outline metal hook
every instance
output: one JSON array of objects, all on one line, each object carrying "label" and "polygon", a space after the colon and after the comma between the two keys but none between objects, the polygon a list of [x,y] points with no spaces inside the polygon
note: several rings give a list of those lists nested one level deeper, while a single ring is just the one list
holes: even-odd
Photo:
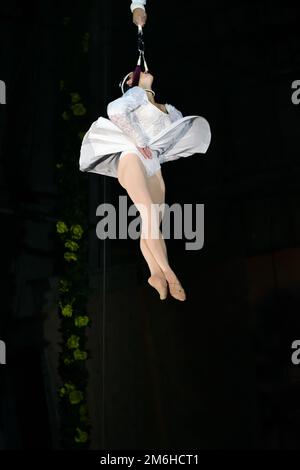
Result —
[{"label": "metal hook", "polygon": [[144,50],[143,32],[142,26],[140,25],[138,25],[138,48],[139,52],[143,52]]}]

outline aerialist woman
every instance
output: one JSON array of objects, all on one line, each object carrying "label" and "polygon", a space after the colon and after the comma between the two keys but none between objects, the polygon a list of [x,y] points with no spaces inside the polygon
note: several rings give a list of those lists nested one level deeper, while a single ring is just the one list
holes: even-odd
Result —
[{"label": "aerialist woman", "polygon": [[[137,67],[126,75],[120,83],[123,96],[109,103],[107,107],[108,119],[100,117],[93,123],[83,138],[80,155],[79,166],[81,171],[89,172],[116,177],[140,212],[142,224],[140,243],[140,249],[148,265],[150,273],[148,283],[157,290],[162,300],[167,297],[168,290],[173,297],[181,301],[187,300],[185,291],[169,263],[165,241],[159,228],[163,218],[163,210],[158,210],[165,204],[165,185],[161,170],[161,164],[198,153],[206,153],[211,139],[210,127],[205,118],[195,115],[183,117],[182,113],[172,105],[158,103],[155,99],[155,93],[152,89],[154,77],[148,70],[143,50],[139,48],[140,54]],[[146,0],[140,0],[133,3],[145,6]],[[141,56],[143,57],[145,72],[141,72]],[[153,226],[158,229],[153,237]],[[137,8],[143,13],[143,8]],[[141,205],[144,210],[140,210]]]}]

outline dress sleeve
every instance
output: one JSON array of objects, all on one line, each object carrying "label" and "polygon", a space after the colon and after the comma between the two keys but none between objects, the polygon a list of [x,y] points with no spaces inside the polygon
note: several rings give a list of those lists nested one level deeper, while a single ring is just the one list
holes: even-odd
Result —
[{"label": "dress sleeve", "polygon": [[183,118],[183,114],[176,108],[172,105],[168,104],[166,104],[166,107],[168,112],[170,116],[171,121],[173,122],[179,119]]},{"label": "dress sleeve", "polygon": [[141,87],[136,86],[131,88],[121,97],[109,103],[107,107],[107,113],[110,120],[117,126],[128,136],[132,139],[137,146],[142,147],[146,147],[149,140],[145,134],[134,111],[140,106],[147,103],[148,99],[146,93]]}]

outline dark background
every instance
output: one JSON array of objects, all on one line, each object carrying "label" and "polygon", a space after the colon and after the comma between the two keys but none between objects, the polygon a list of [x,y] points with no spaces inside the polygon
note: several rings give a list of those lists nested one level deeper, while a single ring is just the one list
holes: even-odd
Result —
[{"label": "dark background", "polygon": [[[116,201],[118,195],[125,194],[116,179],[88,174],[90,234],[88,271],[92,288],[89,309],[94,321],[90,336],[89,410],[92,422],[92,449],[190,448],[199,449],[299,449],[300,400],[299,368],[291,363],[291,343],[300,337],[299,305],[300,220],[299,215],[299,107],[291,102],[291,83],[300,78],[299,6],[294,2],[263,1],[257,2],[147,1],[148,22],[144,29],[147,65],[156,78],[153,87],[158,102],[173,104],[185,114],[202,114],[210,123],[213,138],[208,153],[165,164],[162,169],[166,183],[168,203],[202,203],[205,207],[205,243],[200,251],[185,251],[184,240],[167,240],[170,260],[186,290],[188,299],[184,304],[170,298],[162,303],[147,284],[147,270],[136,240],[98,240],[95,235],[96,209],[99,203]],[[7,84],[7,104],[0,107],[0,141],[1,293],[0,338],[7,342],[7,365],[0,365],[0,449],[59,449],[59,416],[55,396],[58,379],[56,368],[57,348],[57,324],[53,321],[57,272],[53,235],[60,195],[57,189],[54,167],[59,152],[58,121],[61,96],[59,92],[60,71],[65,61],[75,64],[78,83],[84,84],[90,124],[106,111],[107,103],[121,94],[117,83],[137,63],[136,28],[131,22],[130,1],[12,1],[0,7],[0,78]],[[68,17],[79,35],[84,28],[90,35],[89,63],[82,64],[76,55],[64,56],[63,20]],[[80,141],[73,165],[78,166]]]}]

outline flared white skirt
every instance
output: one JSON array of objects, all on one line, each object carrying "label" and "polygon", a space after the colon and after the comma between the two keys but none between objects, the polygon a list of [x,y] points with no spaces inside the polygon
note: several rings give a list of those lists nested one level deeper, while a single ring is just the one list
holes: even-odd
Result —
[{"label": "flared white skirt", "polygon": [[152,152],[152,159],[146,159],[137,148],[132,140],[119,129],[113,122],[103,117],[99,117],[97,121],[93,122],[83,139],[80,152],[79,167],[80,171],[87,172],[91,172],[108,176],[117,177],[119,159],[124,157],[127,152],[136,153],[144,164],[148,176],[153,175],[160,167],[162,163],[176,160],[183,157],[184,158],[197,153],[206,153],[211,141],[211,134],[210,127],[206,119],[200,116],[187,116],[175,121],[153,137],[149,142],[148,146]]}]

